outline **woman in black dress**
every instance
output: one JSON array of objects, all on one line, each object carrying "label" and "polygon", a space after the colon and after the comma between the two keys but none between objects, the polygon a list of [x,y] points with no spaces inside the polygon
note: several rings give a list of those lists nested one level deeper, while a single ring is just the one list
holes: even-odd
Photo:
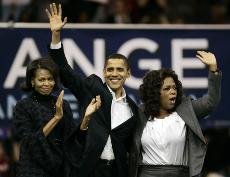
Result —
[{"label": "woman in black dress", "polygon": [[66,165],[64,149],[63,143],[65,140],[75,127],[75,123],[72,117],[72,113],[69,104],[63,99],[64,91],[61,91],[60,95],[56,98],[53,94],[53,91],[57,90],[59,85],[58,70],[57,66],[53,63],[51,59],[42,58],[33,61],[28,65],[26,73],[26,80],[22,85],[22,90],[30,93],[27,98],[19,100],[14,108],[13,121],[15,132],[20,140],[20,154],[19,165],[17,169],[17,177],[63,177]]}]

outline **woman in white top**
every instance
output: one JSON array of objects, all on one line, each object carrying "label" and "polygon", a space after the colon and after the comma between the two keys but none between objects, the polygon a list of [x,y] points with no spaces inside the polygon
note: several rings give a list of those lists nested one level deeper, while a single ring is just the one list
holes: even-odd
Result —
[{"label": "woman in white top", "polygon": [[132,152],[131,155],[132,159],[130,162],[130,177],[186,177],[199,176],[201,172],[206,151],[206,144],[198,120],[206,116],[213,110],[220,100],[220,90],[221,72],[217,71],[217,65],[215,56],[211,53],[202,51],[198,51],[196,56],[205,64],[209,67],[208,90],[208,94],[196,100],[192,100],[191,98],[182,96],[182,85],[174,71],[170,69],[166,69],[154,70],[147,73],[143,79],[143,83],[140,87],[140,92],[141,98],[144,104],[142,105],[143,113],[140,110],[140,115],[142,118],[137,129]]}]

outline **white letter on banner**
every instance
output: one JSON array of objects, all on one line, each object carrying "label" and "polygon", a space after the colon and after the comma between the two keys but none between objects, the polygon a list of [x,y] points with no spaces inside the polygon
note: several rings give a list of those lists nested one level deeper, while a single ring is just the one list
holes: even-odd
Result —
[{"label": "white letter on banner", "polygon": [[[138,49],[144,49],[151,53],[157,51],[158,47],[159,47],[157,43],[149,39],[145,38],[137,38],[129,40],[126,42],[119,48],[118,53],[120,53],[126,56],[127,57],[134,51]],[[139,60],[138,66],[140,69],[147,70],[157,69],[161,68],[161,63],[160,59],[151,58],[147,59],[146,59],[143,58]],[[134,89],[138,89],[139,86],[142,82],[142,78],[136,78],[132,76],[124,83],[129,87]]]},{"label": "white letter on banner", "polygon": [[184,89],[185,88],[207,88],[208,84],[208,79],[203,77],[203,78],[192,77],[188,78],[183,77],[183,69],[187,68],[194,69],[198,69],[205,68],[205,65],[198,59],[196,57],[186,58],[183,57],[183,50],[186,49],[207,49],[208,47],[208,40],[206,39],[173,39],[171,43],[172,47],[172,66],[173,70],[175,70],[178,75],[179,78],[183,84]]},{"label": "white letter on banner", "polygon": [[5,115],[4,114],[3,109],[0,103],[0,119],[4,119]]},{"label": "white letter on banner", "polygon": [[5,89],[9,89],[14,87],[16,82],[19,77],[25,77],[26,71],[26,66],[23,66],[24,63],[28,55],[30,59],[35,59],[40,57],[40,54],[36,45],[33,39],[34,38],[26,38],[24,39],[23,39],[19,49],[17,53],[13,63],[10,69],[3,86]]},{"label": "white letter on banner", "polygon": [[13,116],[12,113],[13,113],[13,109],[15,106],[17,101],[13,95],[8,95],[7,100],[7,116],[10,120]]},{"label": "white letter on banner", "polygon": [[69,64],[73,69],[74,63],[75,61],[85,74],[87,76],[94,73],[101,77],[102,75],[104,65],[105,55],[105,43],[103,39],[95,39],[94,42],[94,66],[91,64],[89,60],[84,54],[81,50],[72,39],[64,39],[63,41],[63,45],[65,49],[65,54]]}]

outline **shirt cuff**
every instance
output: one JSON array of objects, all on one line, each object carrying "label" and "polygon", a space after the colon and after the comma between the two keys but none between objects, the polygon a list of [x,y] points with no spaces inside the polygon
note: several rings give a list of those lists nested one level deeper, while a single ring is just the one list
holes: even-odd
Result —
[{"label": "shirt cuff", "polygon": [[57,43],[59,44],[52,44],[51,42],[50,49],[60,49],[61,47],[61,42]]}]

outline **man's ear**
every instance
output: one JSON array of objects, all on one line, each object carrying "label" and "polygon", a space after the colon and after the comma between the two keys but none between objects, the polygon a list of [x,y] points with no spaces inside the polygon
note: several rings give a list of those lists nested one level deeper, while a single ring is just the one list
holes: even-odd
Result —
[{"label": "man's ear", "polygon": [[131,69],[128,69],[128,73],[127,77],[128,79],[131,75]]}]

